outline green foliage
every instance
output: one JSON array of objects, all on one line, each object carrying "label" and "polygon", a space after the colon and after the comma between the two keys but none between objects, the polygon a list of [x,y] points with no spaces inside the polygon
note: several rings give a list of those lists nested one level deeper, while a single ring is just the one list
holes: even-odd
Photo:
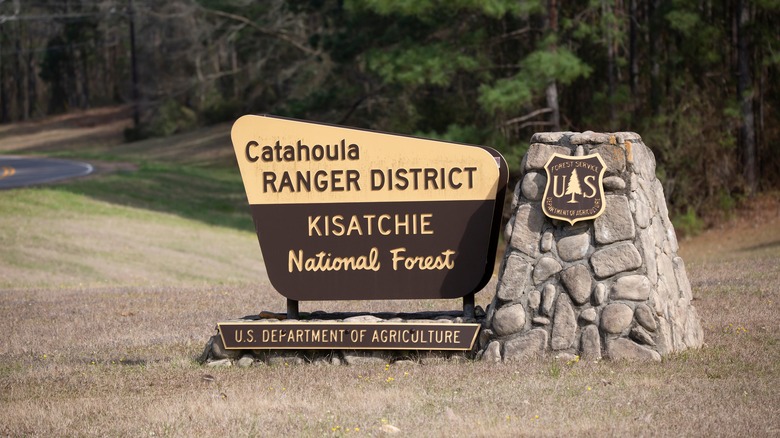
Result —
[{"label": "green foliage", "polygon": [[347,0],[345,3],[345,8],[352,13],[370,10],[382,15],[398,14],[407,15],[421,15],[431,12],[435,7],[434,1],[401,0],[390,2],[379,0]]},{"label": "green foliage", "polygon": [[484,83],[480,88],[480,93],[479,102],[483,108],[492,113],[499,111],[517,111],[532,100],[534,96],[534,84],[529,80],[519,75],[512,78],[500,79],[491,86]]},{"label": "green foliage", "polygon": [[[496,147],[516,167],[531,135],[559,123],[562,130],[638,131],[655,153],[672,214],[684,214],[693,206],[698,214],[721,209],[723,199],[737,198],[743,190],[743,144],[737,141],[745,116],[741,97],[753,96],[759,169],[763,188],[780,184],[780,87],[775,79],[780,75],[780,0],[750,0],[747,26],[735,36],[738,12],[733,2],[665,0],[649,5],[641,2],[514,0],[280,0],[173,0],[139,3],[135,10],[143,125],[126,131],[129,139],[169,135],[197,125],[229,121],[244,112],[267,113],[406,134],[415,133]],[[100,102],[127,102],[131,99],[127,21],[84,2],[69,3],[69,11],[86,17],[14,23],[0,37],[4,50],[0,60],[0,120],[18,119],[49,103],[49,113]],[[748,59],[751,83],[739,86],[750,91],[737,97],[738,59]],[[57,16],[56,5],[46,2],[30,6],[24,13]],[[738,36],[748,36],[748,57],[738,57]],[[37,81],[22,77],[25,69],[41,76],[47,87],[36,89]],[[0,3],[0,15],[12,15],[11,3]],[[556,105],[549,105],[547,93],[555,83]]]},{"label": "green foliage", "polygon": [[173,99],[166,99],[158,109],[156,114],[149,123],[149,131],[152,136],[166,136],[185,131],[195,126],[197,121],[197,114],[191,109],[179,103]]},{"label": "green foliage", "polygon": [[554,379],[558,380],[561,376],[561,374],[562,368],[558,359],[556,358],[550,363],[550,367],[548,371],[549,376]]},{"label": "green foliage", "polygon": [[450,124],[443,133],[438,133],[434,131],[416,133],[418,136],[459,143],[479,145],[483,143],[486,137],[487,131],[483,128],[479,128],[475,126],[471,125],[464,126],[456,124]]},{"label": "green foliage", "polygon": [[691,35],[696,27],[700,24],[700,17],[697,13],[681,10],[673,10],[666,14],[665,18],[669,24],[671,29],[675,30],[685,35]]},{"label": "green foliage", "polygon": [[472,125],[465,125],[451,124],[442,132],[431,131],[429,132],[415,132],[416,136],[447,141],[472,145],[482,145],[492,147],[501,153],[504,157],[510,169],[515,169],[519,167],[523,156],[527,150],[528,144],[508,144],[504,138],[496,135],[490,129],[482,128]]},{"label": "green foliage", "polygon": [[780,51],[773,53],[764,60],[764,64],[768,66],[773,65],[775,66],[780,65]]},{"label": "green foliage", "polygon": [[166,99],[150,116],[137,127],[129,127],[125,129],[124,134],[126,140],[130,142],[141,140],[152,137],[164,137],[189,130],[197,126],[198,116],[195,111],[179,103],[173,99]]},{"label": "green foliage", "polygon": [[696,87],[689,87],[685,92],[686,100],[679,105],[663,107],[662,113],[655,117],[647,118],[640,130],[646,144],[652,148],[656,158],[659,177],[664,183],[664,190],[672,215],[687,215],[699,213],[706,209],[717,208],[722,191],[733,193],[739,190],[741,182],[736,154],[737,144],[735,135],[722,129],[723,118],[722,109],[718,109],[721,97],[715,93],[708,93]]},{"label": "green foliage", "polygon": [[422,17],[427,16],[434,16],[443,12],[454,10],[476,12],[492,17],[501,17],[507,15],[518,15],[541,11],[543,2],[537,1],[493,0],[452,0],[448,1],[430,0],[396,0],[392,1],[382,0],[345,0],[345,8],[352,12],[370,10],[381,15],[397,15]]},{"label": "green foliage", "polygon": [[206,125],[211,125],[224,122],[232,121],[241,115],[243,108],[243,103],[237,99],[233,99],[227,100],[219,99],[206,106],[202,112],[202,119]]},{"label": "green foliage", "polygon": [[582,60],[569,50],[564,48],[560,48],[553,51],[547,50],[538,50],[530,54],[523,62],[523,66],[528,69],[531,75],[535,77],[539,81],[548,81],[555,80],[565,85],[569,84],[579,77],[587,77],[592,72],[592,68],[583,62]]},{"label": "green foliage", "polygon": [[780,11],[780,0],[753,0],[757,7],[767,11]]},{"label": "green foliage", "polygon": [[704,222],[698,217],[694,208],[689,206],[686,210],[684,214],[678,214],[671,219],[676,232],[683,236],[694,236],[700,233],[704,227]]},{"label": "green foliage", "polygon": [[60,36],[54,36],[48,43],[40,74],[41,79],[50,84],[51,90],[48,113],[57,113],[68,109],[68,79],[68,75],[62,73],[68,71],[72,64],[72,58],[63,47],[65,46],[65,40]]},{"label": "green foliage", "polygon": [[520,109],[543,91],[550,82],[556,81],[564,85],[571,84],[576,78],[589,76],[593,70],[573,53],[566,48],[560,48],[554,51],[544,50],[537,50],[528,55],[522,62],[521,72],[511,78],[500,79],[493,85],[483,84],[480,88],[479,102],[488,111],[492,113],[499,111],[516,111]]},{"label": "green foliage", "polygon": [[718,207],[720,211],[728,217],[731,217],[738,203],[736,197],[732,195],[728,190],[720,189],[718,196]]},{"label": "green foliage", "polygon": [[143,125],[136,127],[126,127],[123,132],[123,136],[126,142],[133,142],[143,140],[149,138],[149,134]]},{"label": "green foliage", "polygon": [[471,71],[479,67],[479,62],[474,58],[440,43],[425,46],[415,45],[401,49],[392,49],[385,51],[372,51],[367,56],[367,65],[369,69],[375,72],[387,83],[396,83],[404,85],[430,85],[445,86],[449,84],[456,73],[460,71]]}]

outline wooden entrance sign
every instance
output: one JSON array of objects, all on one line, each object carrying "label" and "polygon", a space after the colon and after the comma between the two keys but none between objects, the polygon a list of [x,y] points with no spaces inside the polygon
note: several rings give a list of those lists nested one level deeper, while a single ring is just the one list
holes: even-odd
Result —
[{"label": "wooden entrance sign", "polygon": [[507,164],[499,153],[489,148],[312,123],[267,116],[243,116],[235,123],[232,130],[232,140],[268,274],[273,287],[294,305],[297,300],[357,300],[453,298],[472,296],[486,284],[493,272],[504,196],[508,179]]}]

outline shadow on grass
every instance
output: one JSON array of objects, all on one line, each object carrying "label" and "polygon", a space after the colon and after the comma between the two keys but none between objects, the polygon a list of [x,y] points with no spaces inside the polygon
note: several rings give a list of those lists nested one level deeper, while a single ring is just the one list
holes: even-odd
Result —
[{"label": "shadow on grass", "polygon": [[767,242],[740,249],[739,252],[747,252],[759,250],[775,248],[780,246],[780,240],[774,240],[776,241]]},{"label": "shadow on grass", "polygon": [[254,230],[241,178],[237,169],[209,168],[174,164],[140,163],[138,170],[117,172],[84,179],[75,180],[57,187],[57,189],[87,196],[109,203],[173,214],[212,225],[232,228],[244,231]]}]

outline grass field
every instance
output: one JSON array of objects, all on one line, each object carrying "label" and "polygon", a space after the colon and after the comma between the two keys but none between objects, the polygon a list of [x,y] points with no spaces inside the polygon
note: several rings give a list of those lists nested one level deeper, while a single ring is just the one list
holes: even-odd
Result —
[{"label": "grass field", "polygon": [[[705,333],[705,348],[668,357],[660,363],[568,362],[551,359],[498,365],[427,360],[415,365],[338,366],[288,365],[217,369],[201,367],[195,360],[218,321],[263,311],[283,311],[284,299],[269,287],[224,125],[165,139],[121,145],[121,128],[128,123],[123,113],[93,112],[76,117],[0,128],[0,153],[53,155],[86,159],[96,164],[99,174],[61,185],[0,192],[0,326],[4,334],[0,349],[0,436],[381,436],[399,430],[397,436],[600,436],[609,435],[780,436],[780,197],[775,193],[752,203],[733,220],[681,244]],[[458,302],[396,302],[302,303],[302,311],[454,309]],[[477,295],[483,307],[492,297],[488,290]]]}]

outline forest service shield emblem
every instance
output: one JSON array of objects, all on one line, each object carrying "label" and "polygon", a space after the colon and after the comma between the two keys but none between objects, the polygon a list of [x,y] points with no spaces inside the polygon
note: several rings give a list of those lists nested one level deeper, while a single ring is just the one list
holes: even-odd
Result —
[{"label": "forest service shield emblem", "polygon": [[572,225],[577,222],[596,218],[604,212],[605,202],[603,186],[603,178],[606,168],[604,161],[598,154],[577,157],[563,155],[555,153],[544,166],[547,173],[547,180],[542,205],[543,213],[553,219],[565,220]]}]

